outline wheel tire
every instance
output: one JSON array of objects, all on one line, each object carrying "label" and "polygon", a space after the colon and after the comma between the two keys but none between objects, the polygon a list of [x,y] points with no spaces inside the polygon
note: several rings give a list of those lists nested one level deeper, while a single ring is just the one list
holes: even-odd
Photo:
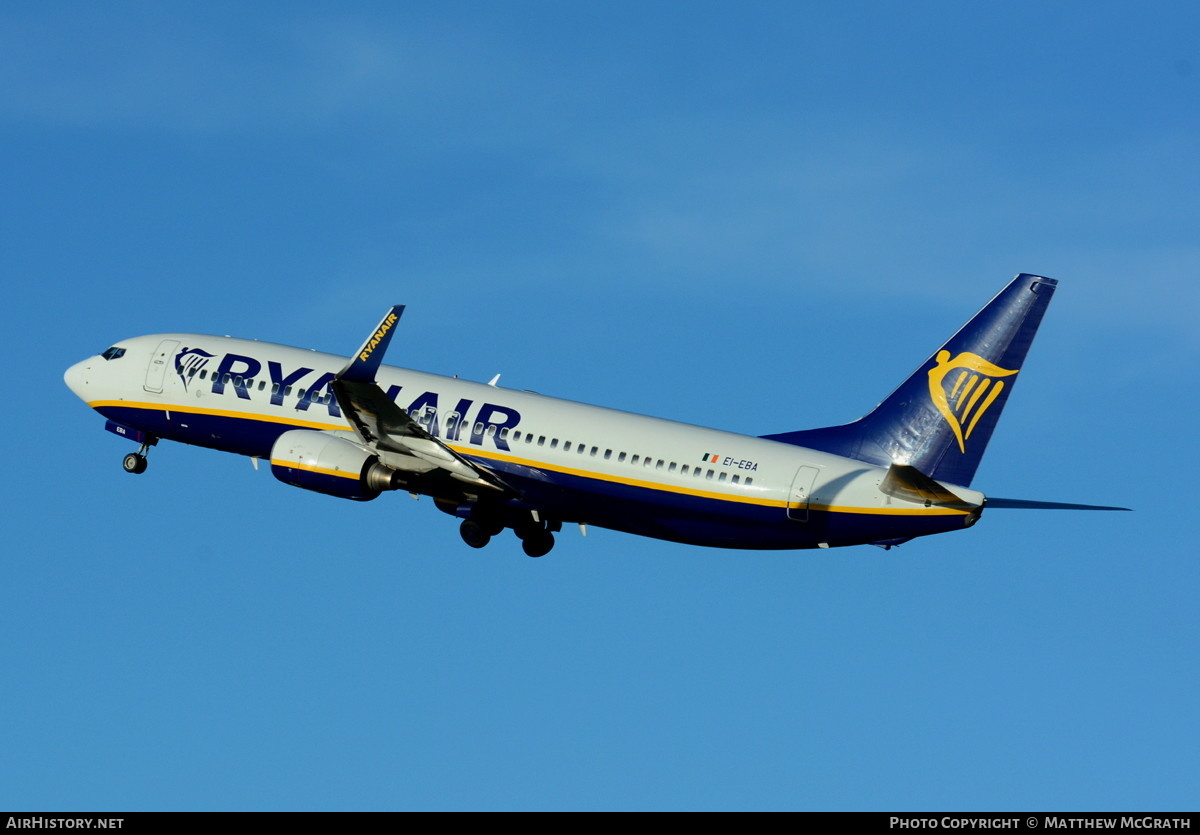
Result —
[{"label": "wheel tire", "polygon": [[137,453],[128,453],[123,460],[123,467],[126,472],[133,474],[139,474],[144,472],[147,467],[147,461],[145,457]]},{"label": "wheel tire", "polygon": [[460,526],[460,535],[465,543],[470,547],[479,549],[484,547],[490,542],[491,536],[486,530],[473,520],[467,519],[462,522]]},{"label": "wheel tire", "polygon": [[553,535],[549,532],[543,532],[539,535],[534,535],[524,538],[522,542],[522,547],[527,556],[534,558],[543,556],[551,551],[555,544]]}]

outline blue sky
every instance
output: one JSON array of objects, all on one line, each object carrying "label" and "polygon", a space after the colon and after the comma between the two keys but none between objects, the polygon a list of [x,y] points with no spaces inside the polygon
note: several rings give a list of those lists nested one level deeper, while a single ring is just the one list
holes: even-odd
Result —
[{"label": "blue sky", "polygon": [[[1200,156],[1200,14],[1192,4],[743,3],[439,4],[5,4],[0,10],[0,250],[6,275],[5,344],[16,370],[4,419],[12,470],[2,489],[7,530],[0,615],[0,807],[56,809],[1196,809],[1200,763],[1193,487]],[[990,512],[974,529],[882,549],[765,553],[697,549],[599,530],[564,534],[551,557],[530,561],[511,536],[472,552],[431,503],[394,495],[361,505],[290,489],[237,457],[164,443],[138,479],[119,469],[127,446],[63,386],[63,369],[123,337],[165,331],[224,333],[349,353],[391,303],[409,304],[390,362],[523,388],[757,435],[848,421],[866,412],[1019,271],[1051,275],[1062,282],[974,486],[994,495],[1135,506],[1136,514]]]}]

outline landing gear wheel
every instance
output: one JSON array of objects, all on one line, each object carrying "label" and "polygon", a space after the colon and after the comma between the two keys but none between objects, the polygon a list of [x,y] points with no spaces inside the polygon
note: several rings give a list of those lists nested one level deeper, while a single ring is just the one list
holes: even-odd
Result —
[{"label": "landing gear wheel", "polygon": [[553,534],[547,531],[543,531],[523,538],[522,543],[522,547],[527,556],[535,558],[543,556],[551,551],[555,543]]},{"label": "landing gear wheel", "polygon": [[471,519],[467,519],[462,522],[460,526],[460,535],[465,543],[473,548],[483,548],[490,542],[491,536],[481,525]]},{"label": "landing gear wheel", "polygon": [[144,455],[137,453],[128,453],[123,460],[123,467],[125,471],[134,474],[144,473],[147,468],[147,460]]}]

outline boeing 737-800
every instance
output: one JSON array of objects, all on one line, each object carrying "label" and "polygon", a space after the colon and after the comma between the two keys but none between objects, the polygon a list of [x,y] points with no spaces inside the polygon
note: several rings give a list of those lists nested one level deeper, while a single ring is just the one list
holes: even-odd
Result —
[{"label": "boeing 737-800", "polygon": [[459,518],[462,540],[476,548],[510,527],[530,557],[546,554],[563,524],[591,525],[677,542],[741,549],[795,549],[870,544],[891,547],[916,537],[971,527],[988,507],[1124,509],[986,497],[969,486],[1058,282],[1022,273],[867,416],[850,424],[757,437],[666,420],[478,383],[382,365],[383,355],[396,332],[404,307],[392,307],[352,358],[250,340],[182,333],[159,334],[123,340],[66,371],[67,386],[107,420],[106,428],[141,445],[123,459],[128,473],[144,472],[149,448],[162,438],[268,460],[273,474],[286,484],[361,502],[395,489],[432,497],[438,509]]}]

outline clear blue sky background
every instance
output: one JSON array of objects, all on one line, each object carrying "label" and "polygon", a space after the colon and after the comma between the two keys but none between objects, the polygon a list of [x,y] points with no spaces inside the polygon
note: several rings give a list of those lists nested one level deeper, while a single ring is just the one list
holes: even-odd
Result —
[{"label": "clear blue sky background", "polygon": [[[7,2],[0,9],[0,227],[8,390],[0,624],[0,807],[32,809],[895,809],[1193,810],[1200,804],[1195,445],[1200,175],[1200,14],[1193,3],[654,3],[203,4]],[[755,434],[839,423],[866,412],[1018,271],[1041,272],[1062,282],[974,486],[997,496],[1134,505],[1136,514],[990,512],[974,529],[882,549],[765,553],[698,549],[598,530],[564,533],[551,557],[531,561],[509,535],[479,553],[462,546],[453,520],[402,494],[359,505],[288,488],[237,457],[164,443],[141,478],[121,472],[124,443],[61,384],[64,368],[124,337],[172,330],[225,333],[350,353],[391,303],[409,304],[391,362],[607,405]]]}]

